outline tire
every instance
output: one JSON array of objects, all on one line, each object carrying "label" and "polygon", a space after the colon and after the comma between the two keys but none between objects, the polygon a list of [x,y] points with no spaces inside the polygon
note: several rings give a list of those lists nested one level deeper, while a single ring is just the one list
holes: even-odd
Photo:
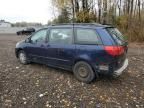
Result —
[{"label": "tire", "polygon": [[80,81],[85,83],[89,83],[93,81],[95,77],[95,74],[92,68],[88,63],[81,61],[79,62],[78,62],[74,65],[73,72],[76,78]]},{"label": "tire", "polygon": [[22,50],[21,49],[18,53],[18,58],[20,62],[20,63],[25,65],[29,63],[25,52]]}]

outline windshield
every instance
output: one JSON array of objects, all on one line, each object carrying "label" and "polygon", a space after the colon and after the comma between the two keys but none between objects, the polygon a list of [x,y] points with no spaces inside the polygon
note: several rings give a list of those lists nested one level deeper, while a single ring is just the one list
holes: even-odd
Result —
[{"label": "windshield", "polygon": [[121,45],[125,42],[124,37],[121,33],[117,28],[107,28],[108,32],[111,34],[118,45]]}]

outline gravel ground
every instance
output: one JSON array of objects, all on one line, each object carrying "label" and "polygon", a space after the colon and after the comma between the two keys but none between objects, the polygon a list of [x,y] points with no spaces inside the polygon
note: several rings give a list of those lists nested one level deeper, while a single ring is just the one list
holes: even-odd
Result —
[{"label": "gravel ground", "polygon": [[0,108],[46,108],[44,107],[53,108],[84,108],[144,108],[144,45],[138,44],[130,44],[128,56],[129,60],[129,69],[124,72],[119,78],[115,79],[104,76],[90,84],[85,84],[80,82],[76,80],[72,73],[62,70],[48,67],[44,65],[36,64],[25,65],[21,65],[18,61],[15,56],[14,50],[16,42],[25,38],[26,37],[19,37],[14,35],[10,36],[6,35],[0,35]]}]

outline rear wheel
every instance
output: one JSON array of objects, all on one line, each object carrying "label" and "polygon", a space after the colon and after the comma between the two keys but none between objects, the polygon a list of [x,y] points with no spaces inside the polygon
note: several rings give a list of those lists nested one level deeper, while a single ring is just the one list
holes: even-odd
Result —
[{"label": "rear wheel", "polygon": [[85,83],[89,83],[93,81],[95,77],[95,74],[91,67],[88,63],[81,61],[79,62],[77,62],[74,67],[73,70],[73,72],[76,78],[80,81],[84,82]]},{"label": "rear wheel", "polygon": [[28,64],[29,63],[25,52],[22,50],[20,52],[19,50],[18,57],[21,64]]}]

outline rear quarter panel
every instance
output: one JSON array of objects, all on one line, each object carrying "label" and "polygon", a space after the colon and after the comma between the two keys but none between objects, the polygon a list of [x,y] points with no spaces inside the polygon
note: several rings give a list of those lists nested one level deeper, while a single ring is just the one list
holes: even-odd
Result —
[{"label": "rear quarter panel", "polygon": [[113,61],[113,57],[112,57],[105,52],[104,47],[103,45],[76,45],[76,54],[77,56],[75,58],[76,61],[82,61],[80,60],[88,62],[94,69],[97,69],[99,65],[104,64],[109,64]]}]

